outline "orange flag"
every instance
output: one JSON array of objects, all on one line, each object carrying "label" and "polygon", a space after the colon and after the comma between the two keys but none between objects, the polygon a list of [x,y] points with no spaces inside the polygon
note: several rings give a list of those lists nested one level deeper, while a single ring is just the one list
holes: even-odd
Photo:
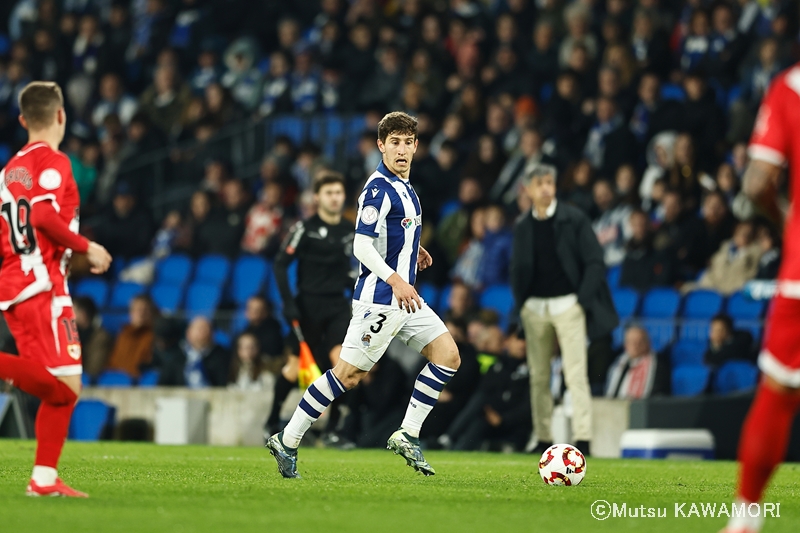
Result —
[{"label": "orange flag", "polygon": [[317,378],[321,376],[321,372],[306,341],[305,341],[298,321],[293,321],[292,326],[299,343],[299,357],[298,380],[298,384],[302,391],[307,389]]}]

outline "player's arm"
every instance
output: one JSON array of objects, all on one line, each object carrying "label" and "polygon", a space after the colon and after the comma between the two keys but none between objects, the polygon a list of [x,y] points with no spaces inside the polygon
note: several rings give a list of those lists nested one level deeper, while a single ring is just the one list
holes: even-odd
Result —
[{"label": "player's arm", "polygon": [[784,80],[780,78],[769,87],[760,107],[748,149],[750,160],[743,179],[743,192],[758,206],[765,210],[768,215],[779,222],[782,217],[777,202],[777,187],[781,169],[785,164],[789,144],[788,140],[792,130],[786,119],[787,114],[784,108],[786,104]]},{"label": "player's arm", "polygon": [[780,208],[777,203],[777,192],[778,182],[781,171],[781,167],[769,162],[762,160],[754,159],[749,162],[743,178],[743,192],[752,200],[754,204],[761,208],[771,217],[780,220],[782,216]]},{"label": "player's arm", "polygon": [[283,303],[283,313],[288,322],[300,319],[300,313],[291,290],[288,275],[288,269],[297,257],[296,253],[302,241],[305,231],[304,221],[299,221],[291,228],[289,233],[284,240],[275,259],[274,268],[276,281],[278,286]]},{"label": "player's arm", "polygon": [[112,260],[110,254],[100,245],[70,231],[67,223],[60,217],[51,201],[41,201],[35,203],[31,206],[30,221],[33,227],[59,246],[72,249],[76,253],[86,254],[91,266],[91,273],[102,274],[108,269]]},{"label": "player's arm", "polygon": [[373,244],[374,240],[379,237],[382,224],[391,209],[391,202],[387,194],[377,187],[368,187],[364,191],[359,199],[359,209],[353,249],[354,256],[362,265],[392,287],[395,296],[401,309],[406,309],[409,313],[421,308],[421,302],[416,290],[389,266]]}]

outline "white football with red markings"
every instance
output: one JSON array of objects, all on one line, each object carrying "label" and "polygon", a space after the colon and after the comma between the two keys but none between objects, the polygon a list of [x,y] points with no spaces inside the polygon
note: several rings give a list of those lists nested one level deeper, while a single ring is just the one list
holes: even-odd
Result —
[{"label": "white football with red markings", "polygon": [[550,485],[576,486],[582,482],[586,472],[586,460],[583,454],[575,447],[569,444],[554,444],[547,449],[542,455],[539,464],[539,473],[545,484]]}]

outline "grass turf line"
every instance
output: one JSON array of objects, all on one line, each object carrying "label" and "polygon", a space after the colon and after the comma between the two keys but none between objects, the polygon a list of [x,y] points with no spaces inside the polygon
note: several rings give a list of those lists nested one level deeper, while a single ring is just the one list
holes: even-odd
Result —
[{"label": "grass turf line", "polygon": [[[128,532],[307,532],[427,532],[572,532],[577,531],[718,532],[726,518],[674,518],[674,502],[697,502],[730,503],[736,471],[735,463],[588,459],[587,477],[579,487],[547,487],[537,475],[537,458],[526,455],[430,452],[426,455],[438,474],[426,479],[405,466],[404,460],[384,450],[357,450],[347,452],[301,448],[299,468],[304,480],[282,480],[270,455],[260,448],[174,447],[121,443],[67,443],[60,471],[65,482],[92,495],[89,500],[24,497],[34,451],[34,442],[0,440],[0,531],[17,533]],[[768,520],[764,533],[796,531],[800,520],[800,465],[783,465],[766,500],[781,503],[781,518]],[[590,504],[599,499],[636,506],[667,507],[667,518],[613,518],[600,522],[591,517]]]}]

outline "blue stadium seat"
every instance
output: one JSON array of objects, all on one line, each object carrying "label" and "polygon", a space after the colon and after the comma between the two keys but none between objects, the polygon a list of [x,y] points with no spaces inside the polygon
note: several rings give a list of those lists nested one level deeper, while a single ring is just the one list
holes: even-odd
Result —
[{"label": "blue stadium seat", "polygon": [[721,366],[716,372],[713,381],[713,391],[722,394],[745,391],[754,389],[756,385],[759,371],[757,367],[751,363],[746,361],[729,361]]},{"label": "blue stadium seat", "polygon": [[706,342],[709,336],[710,320],[684,320],[679,327],[679,339],[691,341]]},{"label": "blue stadium seat", "polygon": [[141,284],[129,282],[117,282],[113,288],[108,306],[110,309],[121,310],[127,309],[131,300],[135,297],[146,292],[145,287]]},{"label": "blue stadium seat", "polygon": [[183,254],[173,254],[163,259],[157,263],[155,270],[155,282],[162,284],[169,284],[181,286],[185,286],[189,281],[191,274],[193,264],[192,259]]},{"label": "blue stadium seat", "polygon": [[112,430],[115,424],[116,408],[96,399],[81,399],[75,407],[71,418],[68,436],[70,440],[87,441],[96,441]]},{"label": "blue stadium seat", "polygon": [[710,372],[707,367],[700,365],[683,366],[673,369],[672,374],[672,395],[688,397],[700,395],[707,389]]},{"label": "blue stadium seat", "polygon": [[121,330],[129,321],[128,312],[106,312],[102,314],[102,325],[107,331],[113,335],[117,335]]},{"label": "blue stadium seat", "polygon": [[486,308],[494,310],[500,315],[500,326],[504,329],[507,325],[509,316],[514,308],[514,299],[512,295],[510,286],[506,285],[494,285],[487,288],[481,293],[479,303],[481,308]]},{"label": "blue stadium seat", "polygon": [[670,358],[673,369],[682,366],[697,366],[703,364],[703,357],[706,350],[706,344],[697,341],[679,340],[671,347]]},{"label": "blue stadium seat", "polygon": [[214,342],[227,350],[231,349],[232,343],[232,339],[231,335],[221,330],[215,330],[213,337]]},{"label": "blue stadium seat", "polygon": [[125,258],[121,257],[114,257],[110,267],[111,279],[118,279],[121,273],[126,267],[128,263]]},{"label": "blue stadium seat", "polygon": [[698,290],[689,293],[684,300],[682,317],[694,319],[710,319],[721,311],[723,302],[723,296],[716,292],[707,290]]},{"label": "blue stadium seat", "polygon": [[734,102],[739,99],[741,95],[742,89],[740,84],[733,84],[730,88],[727,95],[727,104],[726,109],[730,109]]},{"label": "blue stadium seat", "polygon": [[606,279],[609,286],[612,290],[619,287],[621,278],[621,266],[618,265],[608,268],[606,274]]},{"label": "blue stadium seat", "polygon": [[159,381],[160,376],[160,372],[156,369],[153,369],[142,372],[137,382],[137,385],[142,388],[151,388],[157,386]]},{"label": "blue stadium seat", "polygon": [[612,333],[612,347],[615,351],[621,349],[624,343],[624,338],[625,332],[627,325],[623,322],[614,329]]},{"label": "blue stadium seat", "polygon": [[231,333],[235,335],[239,333],[244,330],[247,325],[247,320],[245,316],[245,309],[243,308],[235,312],[231,325]]},{"label": "blue stadium seat", "polygon": [[639,323],[647,332],[651,342],[651,347],[655,352],[659,352],[665,348],[674,341],[675,335],[675,324],[673,320],[669,319],[648,319],[643,320]]},{"label": "blue stadium seat", "polygon": [[211,284],[199,283],[193,283],[188,287],[186,296],[185,309],[189,319],[201,316],[208,318],[212,318],[220,302],[222,290],[219,286]]},{"label": "blue stadium seat", "polygon": [[645,294],[643,299],[640,313],[643,318],[672,318],[676,316],[680,302],[680,295],[674,289],[664,288],[652,289]]},{"label": "blue stadium seat", "polygon": [[129,387],[133,386],[133,377],[123,371],[115,370],[107,370],[98,376],[96,386],[101,387]]},{"label": "blue stadium seat", "polygon": [[231,267],[230,260],[224,256],[218,255],[206,255],[199,259],[195,269],[194,282],[213,284],[223,286],[226,284]]},{"label": "blue stadium seat", "polygon": [[438,306],[439,290],[436,286],[430,283],[421,283],[418,287],[418,293],[430,308],[435,310]]},{"label": "blue stadium seat", "polygon": [[4,33],[0,33],[0,56],[6,56],[10,50],[11,46],[11,40],[9,36]]},{"label": "blue stadium seat", "polygon": [[442,220],[453,213],[459,210],[462,204],[456,199],[447,201],[441,205],[438,215],[440,220]]},{"label": "blue stadium seat", "polygon": [[755,345],[760,345],[763,333],[763,323],[759,320],[734,320],[734,329],[747,331],[751,333]]},{"label": "blue stadium seat", "polygon": [[684,89],[680,86],[676,84],[668,83],[664,83],[661,88],[661,98],[664,100],[676,100],[681,101],[685,100],[686,96]]},{"label": "blue stadium seat", "polygon": [[617,288],[612,290],[612,296],[616,310],[621,320],[629,319],[635,315],[639,301],[639,296],[637,292],[628,288]]},{"label": "blue stadium seat", "polygon": [[727,314],[734,320],[738,320],[747,319],[752,320],[762,318],[767,304],[767,300],[754,300],[748,297],[743,292],[737,292],[729,297],[726,307]]},{"label": "blue stadium seat", "polygon": [[92,377],[88,374],[86,373],[82,373],[81,378],[81,383],[83,387],[88,387],[92,385]]},{"label": "blue stadium seat", "polygon": [[273,136],[284,135],[288,137],[297,145],[301,144],[305,139],[305,122],[303,119],[291,116],[283,116],[272,119],[271,127]]},{"label": "blue stadium seat", "polygon": [[438,307],[436,310],[439,315],[443,315],[449,308],[449,297],[452,289],[452,285],[446,285],[441,291],[439,297]]},{"label": "blue stadium seat", "polygon": [[0,166],[5,165],[11,157],[11,149],[8,144],[2,143],[4,144],[0,144]]},{"label": "blue stadium seat", "polygon": [[274,274],[267,279],[267,281],[265,293],[268,300],[272,305],[273,315],[281,325],[283,335],[285,336],[289,334],[290,330],[290,326],[283,316],[283,301]]},{"label": "blue stadium seat", "polygon": [[233,268],[233,272],[230,291],[232,299],[237,306],[244,305],[248,298],[256,294],[262,289],[267,278],[271,270],[269,263],[263,258],[259,256],[255,256],[245,255],[240,257],[236,262]]},{"label": "blue stadium seat", "polygon": [[160,283],[151,287],[150,295],[160,312],[168,315],[176,313],[181,307],[183,296],[183,287],[179,285]]},{"label": "blue stadium seat", "polygon": [[91,277],[80,281],[75,288],[74,293],[77,296],[83,296],[91,298],[99,310],[105,307],[108,296],[109,290],[107,282],[103,279],[99,277]]},{"label": "blue stadium seat", "polygon": [[551,99],[554,92],[554,85],[551,83],[546,83],[541,86],[540,93],[539,95],[541,103],[547,103]]}]

